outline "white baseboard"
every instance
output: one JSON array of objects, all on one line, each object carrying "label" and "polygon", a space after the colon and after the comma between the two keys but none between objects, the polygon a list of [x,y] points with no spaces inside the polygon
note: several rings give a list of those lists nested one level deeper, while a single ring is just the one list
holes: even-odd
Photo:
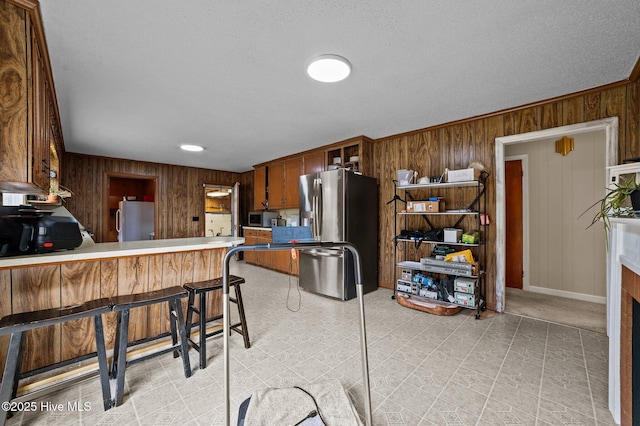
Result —
[{"label": "white baseboard", "polygon": [[602,304],[606,304],[606,297],[601,296],[597,296],[585,294],[566,291],[541,287],[533,286],[527,286],[527,288],[523,288],[523,290],[538,293],[561,297],[590,302]]}]

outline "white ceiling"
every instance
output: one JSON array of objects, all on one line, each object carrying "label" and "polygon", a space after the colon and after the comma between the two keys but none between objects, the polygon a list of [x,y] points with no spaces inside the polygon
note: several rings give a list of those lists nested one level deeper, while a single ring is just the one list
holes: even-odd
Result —
[{"label": "white ceiling", "polygon": [[[323,1],[191,0],[40,0],[67,151],[239,172],[250,170],[252,165],[363,134],[374,139],[555,97],[628,78],[640,54],[640,0],[435,1],[431,0],[327,0]],[[343,82],[331,84],[312,81],[304,71],[313,56],[329,53],[346,57],[353,65],[352,75]],[[183,143],[204,145],[204,153],[186,153],[177,148]]]}]

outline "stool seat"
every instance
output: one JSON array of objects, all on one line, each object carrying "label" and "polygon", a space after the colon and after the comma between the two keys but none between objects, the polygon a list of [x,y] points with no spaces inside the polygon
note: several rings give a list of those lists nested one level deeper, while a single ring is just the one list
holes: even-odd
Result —
[{"label": "stool seat", "polygon": [[87,317],[99,314],[106,313],[111,311],[111,298],[102,298],[93,300],[80,304],[57,308],[53,308],[7,315],[0,319],[0,336],[17,332],[18,331],[23,331]]},{"label": "stool seat", "polygon": [[[183,286],[186,290],[199,294],[210,291],[222,289],[223,283],[222,277],[218,277],[213,279],[189,283],[185,283]],[[229,287],[239,284],[245,283],[245,279],[234,275],[229,275]]]},{"label": "stool seat", "polygon": [[[11,334],[0,390],[0,402],[4,403],[16,398],[19,381],[22,377],[21,373],[22,359],[24,351],[25,332],[33,329],[93,316],[96,341],[96,353],[98,362],[104,409],[108,410],[112,405],[111,393],[109,383],[107,361],[102,320],[102,314],[110,312],[112,308],[112,302],[110,298],[100,298],[76,305],[25,312],[8,315],[0,319],[0,335]],[[0,425],[4,425],[8,414],[8,410],[0,410]]]},{"label": "stool seat", "polygon": [[[109,374],[111,379],[115,381],[115,405],[119,405],[123,402],[125,371],[127,366],[135,362],[139,362],[169,352],[173,352],[176,359],[179,355],[182,359],[185,378],[191,377],[191,371],[188,353],[188,342],[183,315],[181,299],[187,297],[188,293],[183,287],[175,286],[164,289],[129,295],[123,295],[112,298],[113,305],[112,310],[117,313],[117,325],[114,352]],[[172,343],[170,347],[129,361],[126,359],[128,343],[128,330],[130,313],[130,309],[167,302],[169,306]],[[180,336],[180,342],[178,342],[178,332]]]},{"label": "stool seat", "polygon": [[[211,291],[218,291],[223,289],[223,278],[219,277],[213,279],[189,283],[185,283],[183,286],[189,293],[188,307],[186,317],[187,337],[190,344],[199,354],[199,364],[201,369],[206,368],[206,339],[224,332],[222,328],[208,333],[206,331],[206,324],[211,321],[217,320],[223,318],[223,315],[218,315],[208,318],[207,311],[206,294]],[[246,282],[244,278],[229,274],[228,281],[229,288],[233,287],[235,292],[236,298],[229,298],[230,302],[236,303],[239,314],[239,322],[230,325],[230,329],[242,335],[243,336],[245,348],[250,348],[250,342],[242,299],[240,285]],[[193,312],[199,314],[199,321],[196,323],[199,328],[199,338],[197,343],[191,339],[191,330],[193,326]],[[200,296],[199,302],[196,306],[195,299],[196,294]]]},{"label": "stool seat", "polygon": [[119,311],[152,304],[166,302],[178,298],[183,298],[188,296],[188,293],[181,287],[176,286],[142,293],[117,296],[111,298],[113,306],[113,311]]}]

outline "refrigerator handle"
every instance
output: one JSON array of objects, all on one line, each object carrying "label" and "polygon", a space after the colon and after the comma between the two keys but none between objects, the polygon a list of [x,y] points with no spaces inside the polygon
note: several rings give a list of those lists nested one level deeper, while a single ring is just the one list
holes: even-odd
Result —
[{"label": "refrigerator handle", "polygon": [[321,238],[321,233],[322,213],[321,208],[322,204],[321,200],[322,192],[321,178],[315,178],[313,183],[314,187],[313,194],[313,225],[312,223],[313,236],[316,241],[319,241]]},{"label": "refrigerator handle", "polygon": [[121,210],[119,209],[116,210],[115,219],[115,227],[117,232],[120,232],[120,222]]}]

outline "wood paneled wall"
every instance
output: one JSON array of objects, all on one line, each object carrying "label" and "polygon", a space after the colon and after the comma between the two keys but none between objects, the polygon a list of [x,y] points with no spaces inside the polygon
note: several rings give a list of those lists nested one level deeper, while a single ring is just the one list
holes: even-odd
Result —
[{"label": "wood paneled wall", "polygon": [[[619,160],[640,156],[640,81],[611,85],[559,98],[459,121],[378,139],[373,142],[373,176],[378,179],[380,189],[379,270],[379,282],[382,287],[393,288],[393,249],[394,225],[393,205],[386,204],[394,195],[393,180],[398,169],[416,169],[421,176],[441,173],[445,169],[466,168],[471,161],[481,161],[490,173],[487,185],[487,209],[491,218],[495,218],[495,138],[617,116],[619,120]],[[241,222],[245,221],[247,213],[253,204],[253,172],[235,173],[72,154],[67,154],[63,184],[74,191],[75,196],[67,202],[67,206],[83,225],[95,232],[97,241],[101,241],[102,201],[101,191],[103,175],[106,171],[159,176],[160,220],[158,238],[192,237],[204,235],[204,202],[201,189],[201,182],[231,184],[236,181],[241,182]],[[495,226],[486,227],[488,244],[487,285],[487,304],[489,309],[495,309]],[[456,203],[464,203],[471,194],[468,189],[446,195]],[[201,216],[200,222],[191,222],[191,216]],[[414,221],[411,226],[420,227],[420,223]]]},{"label": "wood paneled wall", "polygon": [[[439,175],[446,168],[453,169],[466,168],[471,161],[481,161],[490,173],[487,186],[487,209],[491,218],[495,218],[496,201],[495,178],[495,137],[519,134],[616,116],[619,120],[619,160],[640,156],[640,81],[612,85],[560,98],[473,118],[379,139],[374,142],[374,177],[378,178],[380,188],[379,281],[381,286],[392,288],[394,262],[393,255],[394,215],[393,204],[385,205],[394,195],[393,181],[397,169],[416,169],[420,175]],[[495,282],[496,276],[495,247],[496,229],[494,225],[486,226],[488,243],[487,286],[487,304],[489,309],[495,309]]]},{"label": "wood paneled wall", "polygon": [[[223,184],[231,186],[236,182],[241,182],[241,194],[252,191],[251,187],[246,189],[247,179],[245,174],[180,166],[67,153],[65,157],[65,165],[62,183],[73,192],[74,196],[65,201],[65,206],[78,220],[83,225],[94,233],[96,242],[103,242],[102,229],[104,204],[103,183],[106,172],[158,177],[157,199],[155,200],[159,207],[157,239],[199,237],[205,234],[204,200],[203,183]],[[241,201],[241,218],[245,216],[243,206]],[[193,221],[192,217],[199,217],[199,221]]]}]

